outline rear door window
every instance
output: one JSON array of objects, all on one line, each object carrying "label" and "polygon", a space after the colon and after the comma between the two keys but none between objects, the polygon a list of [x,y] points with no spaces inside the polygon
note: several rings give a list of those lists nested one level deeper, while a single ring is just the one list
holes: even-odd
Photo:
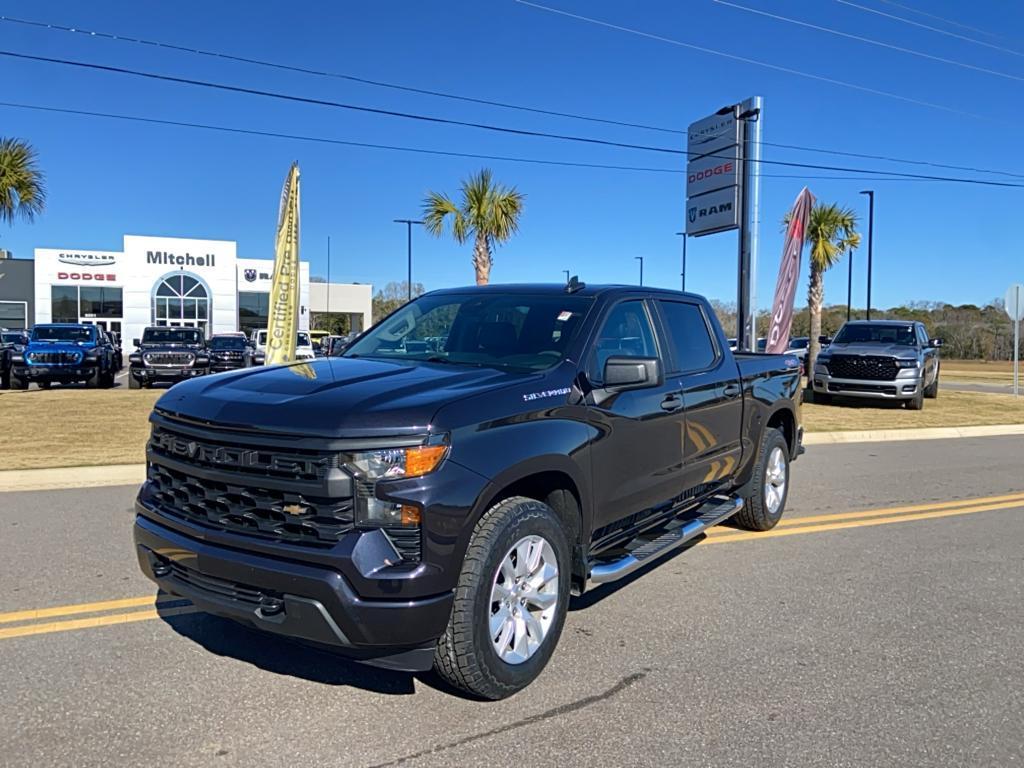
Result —
[{"label": "rear door window", "polygon": [[672,354],[671,368],[673,372],[690,372],[704,370],[714,365],[718,358],[718,353],[706,319],[700,306],[687,302],[664,300],[658,300],[668,334],[669,349]]}]

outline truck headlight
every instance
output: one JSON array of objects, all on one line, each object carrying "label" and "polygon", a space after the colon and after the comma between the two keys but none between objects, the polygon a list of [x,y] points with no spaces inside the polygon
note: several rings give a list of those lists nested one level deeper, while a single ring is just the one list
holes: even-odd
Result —
[{"label": "truck headlight", "polygon": [[911,359],[897,359],[896,362],[898,369],[909,369],[918,367],[918,361]]},{"label": "truck headlight", "polygon": [[129,355],[129,362],[133,363],[142,364],[142,355],[138,353],[133,353]]},{"label": "truck headlight", "polygon": [[417,477],[428,474],[440,466],[448,452],[447,443],[401,448],[385,449],[355,453],[348,456],[344,466],[355,478],[355,516],[357,524],[368,526],[414,526],[420,524],[420,507],[413,505],[396,503],[379,499],[376,492],[378,482]]}]

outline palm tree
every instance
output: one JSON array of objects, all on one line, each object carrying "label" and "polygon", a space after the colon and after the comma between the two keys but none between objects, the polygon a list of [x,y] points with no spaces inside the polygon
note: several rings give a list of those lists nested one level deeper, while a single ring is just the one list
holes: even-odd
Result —
[{"label": "palm tree", "polygon": [[438,237],[443,233],[445,220],[450,216],[452,233],[459,244],[474,238],[473,261],[477,285],[488,285],[493,259],[492,255],[494,246],[508,241],[517,231],[525,197],[515,189],[494,182],[490,169],[482,169],[478,174],[471,176],[461,184],[462,201],[459,207],[444,193],[429,192],[423,203],[423,215],[425,230]]},{"label": "palm tree", "polygon": [[30,222],[43,211],[45,204],[45,190],[43,176],[36,163],[36,153],[33,147],[25,141],[13,138],[0,138],[0,220],[10,224],[18,217]]},{"label": "palm tree", "polygon": [[805,237],[809,247],[810,272],[808,290],[808,304],[810,315],[810,338],[807,356],[807,372],[812,377],[816,358],[820,350],[819,337],[821,333],[821,314],[824,297],[823,274],[838,262],[844,253],[851,252],[860,246],[861,236],[856,230],[857,218],[851,208],[841,208],[836,204],[819,204],[812,207]]}]

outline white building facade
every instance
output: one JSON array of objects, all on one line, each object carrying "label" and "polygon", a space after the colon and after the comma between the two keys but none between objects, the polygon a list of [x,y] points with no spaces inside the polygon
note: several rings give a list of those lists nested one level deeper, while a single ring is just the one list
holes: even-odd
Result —
[{"label": "white building facade", "polygon": [[[123,251],[115,252],[74,249],[35,249],[35,323],[72,322],[92,323],[121,334],[127,345],[149,325],[198,327],[207,335],[242,330],[247,332],[266,327],[273,260],[238,258],[235,241],[125,235]],[[342,290],[331,295],[349,299],[340,306],[331,307],[331,311],[361,316],[369,326],[371,286],[340,286]],[[300,300],[299,329],[308,331],[311,311],[326,311],[310,305],[309,263],[300,261]]]}]

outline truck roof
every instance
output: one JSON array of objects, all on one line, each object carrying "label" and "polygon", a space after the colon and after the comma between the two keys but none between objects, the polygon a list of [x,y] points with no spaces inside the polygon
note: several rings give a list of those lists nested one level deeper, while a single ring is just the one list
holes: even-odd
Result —
[{"label": "truck roof", "polygon": [[509,293],[588,296],[593,297],[600,295],[620,293],[634,293],[638,292],[703,300],[703,297],[696,294],[661,288],[620,284],[581,284],[581,288],[567,295],[565,283],[511,283],[509,284],[491,284],[484,286],[469,286],[439,289],[429,292],[433,294],[450,294],[481,293]]}]

